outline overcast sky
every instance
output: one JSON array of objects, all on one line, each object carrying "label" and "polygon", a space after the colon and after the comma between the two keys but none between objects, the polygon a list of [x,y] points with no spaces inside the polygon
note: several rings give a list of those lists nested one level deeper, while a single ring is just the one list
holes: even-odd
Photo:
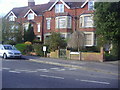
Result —
[{"label": "overcast sky", "polygon": [[[28,0],[0,0],[0,16],[4,16],[5,15],[11,10],[13,9],[11,8],[18,7],[27,6],[28,5],[27,1],[28,3]],[[35,2],[35,4],[41,4],[46,3],[50,0],[34,0]]]}]

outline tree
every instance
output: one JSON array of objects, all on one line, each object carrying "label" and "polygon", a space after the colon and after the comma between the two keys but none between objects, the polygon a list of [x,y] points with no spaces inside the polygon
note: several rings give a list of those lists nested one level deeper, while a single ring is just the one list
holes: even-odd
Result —
[{"label": "tree", "polygon": [[51,36],[47,39],[45,44],[49,46],[50,51],[54,51],[60,48],[66,48],[66,44],[65,40],[61,37],[60,33],[58,33],[52,32]]},{"label": "tree", "polygon": [[16,22],[12,22],[7,20],[3,18],[2,19],[2,40],[3,42],[8,44],[21,43],[22,41],[22,25],[20,23]]},{"label": "tree", "polygon": [[112,42],[113,48],[114,50],[116,46],[116,52],[113,53],[113,54],[118,56],[119,59],[120,57],[120,47],[119,49],[120,43],[120,2],[96,2],[95,5],[95,9],[96,9],[94,18],[95,20],[95,24],[97,31],[96,29],[97,36],[103,39],[102,42],[105,42],[102,44],[109,43],[111,44]]},{"label": "tree", "polygon": [[29,24],[28,29],[29,30],[24,30],[24,41],[28,41],[33,42],[33,41],[35,38],[35,36],[32,24]]},{"label": "tree", "polygon": [[71,48],[77,49],[78,51],[79,53],[80,51],[80,49],[81,51],[85,44],[85,36],[83,32],[81,31],[74,31],[71,36],[69,40],[68,41],[68,45],[67,46]]}]

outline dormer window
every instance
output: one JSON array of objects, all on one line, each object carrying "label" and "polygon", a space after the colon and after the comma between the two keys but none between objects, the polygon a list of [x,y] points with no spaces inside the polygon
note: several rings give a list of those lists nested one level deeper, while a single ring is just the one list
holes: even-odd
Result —
[{"label": "dormer window", "polygon": [[56,4],[55,7],[55,13],[64,13],[64,4]]},{"label": "dormer window", "polygon": [[15,17],[12,15],[10,16],[9,17],[9,21],[15,21]]},{"label": "dormer window", "polygon": [[28,16],[28,20],[33,20],[34,18],[34,13],[29,13]]},{"label": "dormer window", "polygon": [[94,10],[94,0],[90,0],[88,3],[88,10]]}]

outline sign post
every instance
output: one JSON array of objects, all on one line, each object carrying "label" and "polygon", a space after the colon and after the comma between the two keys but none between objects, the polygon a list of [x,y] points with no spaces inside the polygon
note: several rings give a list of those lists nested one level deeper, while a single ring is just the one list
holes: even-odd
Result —
[{"label": "sign post", "polygon": [[44,56],[45,58],[46,47],[47,46],[43,46]]}]

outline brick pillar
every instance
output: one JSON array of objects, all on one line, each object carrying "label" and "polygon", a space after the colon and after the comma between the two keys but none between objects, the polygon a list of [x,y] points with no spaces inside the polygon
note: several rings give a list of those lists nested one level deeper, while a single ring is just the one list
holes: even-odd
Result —
[{"label": "brick pillar", "polygon": [[103,62],[104,60],[104,51],[102,46],[100,49],[100,61]]},{"label": "brick pillar", "polygon": [[66,55],[67,59],[70,59],[70,50],[66,50]]}]

